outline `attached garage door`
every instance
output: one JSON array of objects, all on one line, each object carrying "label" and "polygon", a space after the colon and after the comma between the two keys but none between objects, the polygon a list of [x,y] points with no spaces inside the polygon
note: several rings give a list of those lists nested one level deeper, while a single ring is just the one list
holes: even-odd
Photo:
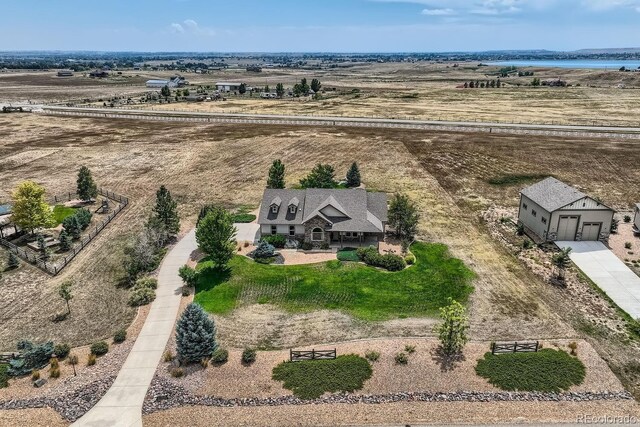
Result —
[{"label": "attached garage door", "polygon": [[578,216],[561,216],[559,220],[558,233],[557,239],[560,241],[571,241],[575,240],[579,218]]},{"label": "attached garage door", "polygon": [[602,223],[584,223],[582,231],[582,241],[595,241],[599,240],[599,236],[601,228]]}]

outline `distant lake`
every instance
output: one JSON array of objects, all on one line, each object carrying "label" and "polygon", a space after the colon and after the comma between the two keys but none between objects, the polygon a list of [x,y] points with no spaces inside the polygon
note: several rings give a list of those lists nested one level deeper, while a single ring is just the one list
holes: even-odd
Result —
[{"label": "distant lake", "polygon": [[628,69],[637,69],[640,65],[640,61],[614,60],[515,60],[511,61],[504,61],[488,62],[489,65],[511,66],[526,67],[568,68],[579,69],[606,69],[617,70],[624,66]]}]

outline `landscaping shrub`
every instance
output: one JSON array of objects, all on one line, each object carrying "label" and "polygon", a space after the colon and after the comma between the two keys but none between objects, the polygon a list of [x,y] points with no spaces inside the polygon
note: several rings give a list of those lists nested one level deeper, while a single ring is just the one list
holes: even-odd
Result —
[{"label": "landscaping shrub", "polygon": [[627,249],[631,249],[632,247],[632,243],[630,242],[625,242],[624,246],[626,250]]},{"label": "landscaping shrub", "polygon": [[358,255],[356,250],[351,248],[345,248],[347,249],[342,249],[337,252],[337,259],[341,261],[347,261],[356,262],[360,261],[360,259]]},{"label": "landscaping shrub", "polygon": [[96,364],[96,355],[92,353],[91,352],[88,356],[87,362],[87,366],[92,366]]},{"label": "landscaping shrub", "polygon": [[396,364],[399,364],[404,365],[408,364],[408,357],[406,353],[402,352],[398,353],[397,353],[394,358]]},{"label": "landscaping shrub", "polygon": [[169,362],[173,361],[175,357],[173,353],[169,350],[168,350],[164,353],[163,358],[164,362]]},{"label": "landscaping shrub", "polygon": [[40,377],[40,371],[38,370],[33,370],[31,376],[32,381],[35,381],[39,379]]},{"label": "landscaping shrub", "polygon": [[116,343],[121,343],[125,341],[127,336],[127,332],[126,329],[122,328],[123,329],[119,329],[114,335],[113,342]]},{"label": "landscaping shrub", "polygon": [[76,211],[75,216],[77,217],[81,230],[86,230],[89,225],[90,225],[92,217],[92,213],[88,210],[84,208],[81,208]]},{"label": "landscaping shrub", "polygon": [[28,375],[34,369],[39,369],[47,365],[54,350],[54,346],[52,342],[49,342],[37,345],[29,341],[25,340],[18,342],[17,348],[19,352],[19,357],[10,360],[8,369],[7,371],[10,376],[21,376]]},{"label": "landscaping shrub", "polygon": [[328,250],[330,247],[329,243],[325,241],[320,244],[320,249],[324,250]]},{"label": "landscaping shrub", "polygon": [[131,307],[136,307],[148,304],[152,302],[155,298],[155,290],[147,287],[135,287],[130,293],[128,302]]},{"label": "landscaping shrub", "polygon": [[250,364],[254,362],[255,362],[257,354],[256,350],[251,348],[246,348],[243,350],[242,357],[242,362],[245,364]]},{"label": "landscaping shrub", "polygon": [[174,367],[176,368],[172,368],[170,371],[171,376],[175,378],[179,378],[183,376],[184,375],[184,371],[183,369],[179,367]]},{"label": "landscaping shrub", "polygon": [[228,352],[227,350],[222,348],[217,348],[213,353],[211,359],[215,364],[222,364],[227,362],[228,360]]},{"label": "landscaping shrub", "polygon": [[528,250],[532,248],[533,248],[534,245],[532,241],[528,239],[524,239],[526,240],[523,240],[522,247],[523,249]]},{"label": "landscaping shrub", "polygon": [[367,352],[366,350],[365,357],[366,359],[372,362],[374,362],[378,360],[380,356],[380,353],[376,351],[368,350]]},{"label": "landscaping shrub", "polygon": [[10,270],[18,268],[20,265],[20,261],[17,255],[12,252],[8,253],[7,265],[6,269]]},{"label": "landscaping shrub", "polygon": [[209,365],[209,360],[208,358],[204,358],[202,359],[201,359],[200,363],[202,367],[202,368],[206,369]]},{"label": "landscaping shrub", "polygon": [[193,287],[197,286],[199,274],[195,269],[190,267],[184,264],[179,270],[179,275],[183,281],[186,286]]},{"label": "landscaping shrub", "polygon": [[59,367],[54,368],[50,369],[49,373],[49,377],[55,379],[59,378],[61,373]]},{"label": "landscaping shrub", "polygon": [[627,215],[625,215],[623,220],[624,220],[625,223],[630,223],[631,221],[631,216]]},{"label": "landscaping shrub", "polygon": [[70,345],[65,343],[61,344],[56,344],[54,347],[54,353],[60,360],[64,360],[68,355],[71,349]]},{"label": "landscaping shrub", "polygon": [[284,235],[276,234],[274,235],[267,235],[262,237],[261,242],[265,242],[269,244],[274,246],[276,248],[280,249],[284,248],[287,239]]},{"label": "landscaping shrub", "polygon": [[514,353],[495,355],[488,352],[479,360],[475,370],[478,375],[487,379],[491,384],[504,390],[515,391],[559,392],[563,390],[568,390],[571,386],[580,384],[584,381],[585,373],[585,368],[582,362],[578,359],[561,350],[544,349],[533,353]]},{"label": "landscaping shrub", "polygon": [[9,376],[7,372],[8,370],[8,365],[0,364],[0,389],[8,387],[9,384],[8,381]]},{"label": "landscaping shrub", "polygon": [[573,356],[577,356],[577,353],[578,345],[576,341],[569,343],[568,346],[570,350],[570,354]]},{"label": "landscaping shrub", "polygon": [[412,254],[410,253],[406,255],[404,259],[406,264],[407,265],[411,265],[415,264],[416,260],[416,257]]},{"label": "landscaping shrub", "polygon": [[293,362],[289,361],[283,362],[273,369],[272,378],[277,381],[282,381],[284,388],[292,391],[295,396],[304,399],[311,399],[320,397],[326,392],[353,392],[362,388],[365,381],[371,377],[373,371],[370,364],[366,359],[353,354],[348,355],[342,355],[333,360],[312,360]]},{"label": "landscaping shrub", "polygon": [[255,250],[253,254],[256,259],[261,259],[273,257],[275,254],[275,247],[271,244],[263,240],[259,244]]},{"label": "landscaping shrub", "polygon": [[91,353],[97,356],[101,356],[107,353],[109,349],[109,348],[108,344],[104,341],[100,341],[91,345],[90,349]]},{"label": "landscaping shrub", "polygon": [[359,248],[357,251],[359,258],[368,265],[384,268],[390,271],[398,271],[402,270],[407,266],[404,260],[401,256],[393,254],[385,254],[383,255],[379,253],[377,248],[371,246],[366,248]]},{"label": "landscaping shrub", "polygon": [[50,360],[50,368],[52,369],[59,368],[59,361],[57,357],[52,357]]},{"label": "landscaping shrub", "polygon": [[235,223],[249,223],[253,222],[256,218],[256,216],[252,214],[244,213],[239,213],[232,215],[232,221]]},{"label": "landscaping shrub", "polygon": [[142,288],[157,289],[158,284],[157,279],[150,277],[143,277],[138,279],[137,279],[135,283],[134,288]]},{"label": "landscaping shrub", "polygon": [[409,344],[405,345],[405,352],[409,354],[412,354],[416,351],[415,346],[416,345],[407,345]]},{"label": "landscaping shrub", "polygon": [[301,249],[305,251],[308,251],[313,249],[313,245],[309,242],[306,241],[301,244]]}]

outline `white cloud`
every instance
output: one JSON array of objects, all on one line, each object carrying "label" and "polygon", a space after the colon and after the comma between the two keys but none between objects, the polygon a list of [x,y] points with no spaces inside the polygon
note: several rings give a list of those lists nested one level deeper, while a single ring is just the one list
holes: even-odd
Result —
[{"label": "white cloud", "polygon": [[443,9],[423,9],[421,13],[421,14],[431,16],[446,16],[455,15],[456,13],[457,12],[450,8],[447,8]]},{"label": "white cloud", "polygon": [[185,33],[202,36],[214,36],[215,32],[212,28],[200,26],[195,20],[191,19],[187,19],[180,23],[174,23],[170,24],[170,31],[174,33],[178,33],[183,34]]}]

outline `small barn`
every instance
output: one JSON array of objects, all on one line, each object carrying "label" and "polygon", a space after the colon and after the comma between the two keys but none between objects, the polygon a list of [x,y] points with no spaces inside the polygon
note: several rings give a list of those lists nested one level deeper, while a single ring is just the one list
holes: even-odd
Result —
[{"label": "small barn", "polygon": [[238,82],[217,82],[216,85],[217,90],[221,92],[235,92],[240,90],[240,87],[242,83]]},{"label": "small barn", "polygon": [[552,177],[549,177],[533,185],[523,189],[520,194],[520,201],[518,217],[518,222],[524,226],[527,233],[536,241],[591,241],[606,240],[609,236],[615,211],[597,200],[583,193],[575,188]]}]

